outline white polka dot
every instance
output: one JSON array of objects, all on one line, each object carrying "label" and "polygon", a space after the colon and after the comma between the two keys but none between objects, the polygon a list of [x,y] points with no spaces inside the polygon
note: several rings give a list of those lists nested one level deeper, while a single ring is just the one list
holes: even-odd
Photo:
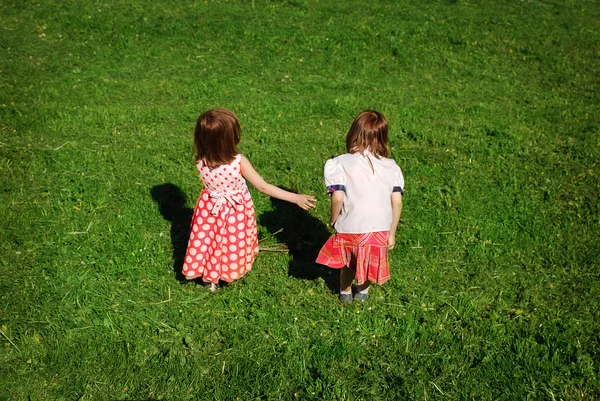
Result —
[{"label": "white polka dot", "polygon": [[213,265],[217,263],[217,259],[213,256],[211,258],[211,262]]},{"label": "white polka dot", "polygon": [[237,249],[236,245],[232,244],[229,246],[229,250],[232,252],[235,252]]},{"label": "white polka dot", "polygon": [[217,258],[222,255],[223,252],[221,250],[216,250],[214,256],[215,254],[215,258],[216,256]]},{"label": "white polka dot", "polygon": [[208,224],[203,224],[202,227],[203,230],[206,231],[210,230],[210,225]]},{"label": "white polka dot", "polygon": [[227,272],[229,269],[230,268],[226,265],[222,265],[222,271]]},{"label": "white polka dot", "polygon": [[230,260],[229,259],[224,253],[222,257],[222,262],[225,263],[226,263]]},{"label": "white polka dot", "polygon": [[215,271],[214,271],[210,273],[210,275],[212,278],[216,278],[218,277],[218,273]]},{"label": "white polka dot", "polygon": [[203,218],[204,217],[207,217],[208,215],[208,211],[206,210],[202,210],[201,214]]},{"label": "white polka dot", "polygon": [[204,240],[205,243],[208,244],[211,242],[211,239],[208,237],[207,236]]},{"label": "white polka dot", "polygon": [[204,203],[201,199],[198,204],[198,206],[201,210],[204,206]]},{"label": "white polka dot", "polygon": [[233,279],[237,279],[238,275],[239,276],[237,272],[233,271],[232,273],[231,271],[230,277]]},{"label": "white polka dot", "polygon": [[246,250],[244,249],[240,249],[239,254],[240,257],[242,257],[246,254]]},{"label": "white polka dot", "polygon": [[229,226],[228,229],[229,232],[233,234],[236,232],[236,227],[234,226]]},{"label": "white polka dot", "polygon": [[244,214],[242,213],[238,213],[237,218],[238,221],[242,221],[244,218]]},{"label": "white polka dot", "polygon": [[186,258],[186,262],[189,263],[193,262],[192,261],[192,260],[191,256],[187,256]]},{"label": "white polka dot", "polygon": [[233,261],[237,260],[238,257],[236,257],[238,256],[234,253],[229,256],[229,257],[231,261]]},{"label": "white polka dot", "polygon": [[192,276],[196,273],[193,271],[189,271],[185,274],[188,276]]},{"label": "white polka dot", "polygon": [[216,240],[217,242],[221,242],[222,238],[221,235],[217,234],[216,236]]},{"label": "white polka dot", "polygon": [[215,233],[211,231],[210,233],[209,231],[209,236],[212,240],[215,236]]},{"label": "white polka dot", "polygon": [[194,224],[193,227],[193,231],[197,233],[199,230],[199,228],[197,224]]},{"label": "white polka dot", "polygon": [[199,247],[201,245],[201,241],[200,240],[196,240],[193,242],[194,246],[195,247]]},{"label": "white polka dot", "polygon": [[245,237],[245,233],[242,231],[241,230],[238,234],[238,238],[241,239],[243,239]]},{"label": "white polka dot", "polygon": [[220,227],[223,225],[223,221],[221,220],[217,220],[217,226]]},{"label": "white polka dot", "polygon": [[192,265],[192,269],[197,269],[197,268],[199,264],[196,262],[195,261]]},{"label": "white polka dot", "polygon": [[230,235],[228,239],[229,239],[230,242],[234,243],[238,240],[237,239],[234,235]]},{"label": "white polka dot", "polygon": [[242,222],[237,225],[238,230],[243,230],[245,228],[245,224]]},{"label": "white polka dot", "polygon": [[199,253],[197,254],[195,259],[198,261],[201,261],[203,258],[203,254]]},{"label": "white polka dot", "polygon": [[189,251],[190,255],[194,256],[194,254],[195,256],[197,252],[195,248],[191,248]]},{"label": "white polka dot", "polygon": [[222,279],[226,281],[230,280],[229,276],[226,274],[222,274]]},{"label": "white polka dot", "polygon": [[228,221],[230,224],[234,224],[235,222],[236,221],[234,216],[230,216],[228,219]]},{"label": "white polka dot", "polygon": [[241,240],[238,244],[239,247],[244,247],[246,244],[247,243],[243,240]]},{"label": "white polka dot", "polygon": [[202,199],[205,201],[209,199],[209,195],[206,193],[204,193]]},{"label": "white polka dot", "polygon": [[202,252],[206,252],[207,248],[207,245],[203,244],[200,248],[201,253]]},{"label": "white polka dot", "polygon": [[231,267],[232,270],[237,270],[239,266],[237,263],[231,263],[230,267]]},{"label": "white polka dot", "polygon": [[200,217],[199,216],[196,220],[196,224],[198,224],[198,225],[202,224],[202,218]]},{"label": "white polka dot", "polygon": [[201,231],[202,232],[199,232],[197,236],[199,236],[197,237],[201,239],[204,238],[206,236],[205,232]]},{"label": "white polka dot", "polygon": [[209,217],[208,216],[207,222],[210,224],[214,224],[216,220],[213,216]]}]

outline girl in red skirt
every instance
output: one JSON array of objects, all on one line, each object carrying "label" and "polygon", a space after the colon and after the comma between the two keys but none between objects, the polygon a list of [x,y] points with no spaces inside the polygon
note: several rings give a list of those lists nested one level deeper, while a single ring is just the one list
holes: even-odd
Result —
[{"label": "girl in red skirt", "polygon": [[204,187],[196,204],[191,225],[191,232],[182,272],[188,280],[200,278],[215,291],[220,280],[230,282],[240,278],[251,269],[258,247],[256,220],[253,203],[246,184],[246,179],[259,191],[273,197],[293,203],[306,210],[314,208],[315,197],[309,195],[297,194],[286,191],[267,183],[254,169],[249,160],[237,151],[236,146],[240,142],[241,130],[238,120],[234,113],[226,109],[215,109],[204,112],[199,118],[196,127],[194,141],[196,153],[196,165]]},{"label": "girl in red skirt", "polygon": [[[334,268],[340,269],[340,299],[342,303],[352,303],[353,299],[361,301],[368,299],[368,291],[370,283],[383,284],[389,279],[388,250],[395,246],[395,236],[401,213],[404,182],[403,173],[394,160],[388,158],[390,151],[388,140],[388,126],[386,118],[379,111],[362,111],[354,120],[346,137],[347,154],[336,157],[328,161],[325,166],[324,177],[328,192],[331,196],[331,215],[330,226],[335,228],[336,232],[323,246],[315,262]],[[351,288],[355,278],[357,286]]]}]

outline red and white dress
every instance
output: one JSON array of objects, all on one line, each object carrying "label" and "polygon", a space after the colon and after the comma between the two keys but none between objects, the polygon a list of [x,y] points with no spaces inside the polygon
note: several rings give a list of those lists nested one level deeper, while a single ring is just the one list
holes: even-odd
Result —
[{"label": "red and white dress", "polygon": [[198,170],[204,186],[196,204],[191,225],[191,232],[183,267],[183,273],[188,280],[200,278],[204,281],[217,284],[221,280],[229,283],[240,278],[251,269],[258,250],[258,241],[254,206],[246,182],[241,173],[241,161],[242,155],[238,154],[231,163],[212,169],[202,163],[198,163]]}]

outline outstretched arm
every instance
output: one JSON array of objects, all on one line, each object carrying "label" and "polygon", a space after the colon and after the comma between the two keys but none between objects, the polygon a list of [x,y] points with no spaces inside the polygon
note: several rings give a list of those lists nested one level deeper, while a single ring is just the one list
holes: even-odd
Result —
[{"label": "outstretched arm", "polygon": [[343,206],[344,198],[344,192],[340,190],[334,191],[331,195],[331,211],[330,224],[329,222],[330,227],[333,227],[339,216],[341,212]]},{"label": "outstretched arm", "polygon": [[316,200],[313,195],[297,194],[286,191],[266,182],[255,170],[248,159],[242,155],[241,166],[241,171],[244,178],[248,181],[260,192],[272,197],[292,203],[296,204],[305,210],[314,209]]},{"label": "outstretched arm", "polygon": [[395,236],[402,210],[402,194],[399,192],[393,192],[391,196],[392,210],[392,223],[389,232],[387,245],[388,249],[393,249],[395,245]]}]

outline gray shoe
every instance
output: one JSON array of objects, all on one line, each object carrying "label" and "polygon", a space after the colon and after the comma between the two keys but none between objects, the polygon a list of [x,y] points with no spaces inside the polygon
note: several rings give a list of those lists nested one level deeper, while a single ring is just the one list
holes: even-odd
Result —
[{"label": "gray shoe", "polygon": [[346,294],[340,293],[339,298],[341,303],[344,304],[352,304],[353,300],[353,297],[351,293],[350,294]]},{"label": "gray shoe", "polygon": [[358,292],[354,294],[354,299],[358,301],[363,302],[369,299],[369,294],[367,293],[362,293]]}]

